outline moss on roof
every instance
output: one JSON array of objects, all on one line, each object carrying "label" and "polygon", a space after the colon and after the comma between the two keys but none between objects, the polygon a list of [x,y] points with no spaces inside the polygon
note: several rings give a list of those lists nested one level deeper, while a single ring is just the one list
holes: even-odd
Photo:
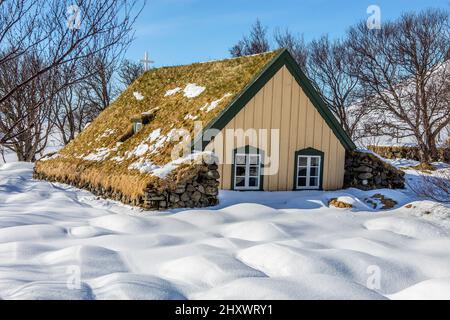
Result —
[{"label": "moss on roof", "polygon": [[[274,51],[265,54],[172,67],[165,67],[149,70],[128,88],[123,93],[114,103],[105,110],[75,139],[59,152],[59,156],[36,162],[36,171],[56,180],[73,181],[78,180],[116,190],[133,197],[142,196],[145,189],[154,184],[162,184],[155,176],[128,168],[138,161],[148,161],[160,167],[170,162],[173,146],[180,142],[165,140],[174,130],[183,128],[193,132],[194,121],[202,121],[204,126],[217,117],[220,112],[250,83],[280,51]],[[131,135],[132,119],[148,112],[152,113],[151,120],[137,133]],[[194,89],[189,91],[185,94],[184,89]]]}]

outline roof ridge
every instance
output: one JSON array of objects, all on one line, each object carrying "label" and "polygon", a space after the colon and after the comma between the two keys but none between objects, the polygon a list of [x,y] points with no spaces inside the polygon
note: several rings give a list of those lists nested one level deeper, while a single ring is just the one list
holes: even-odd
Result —
[{"label": "roof ridge", "polygon": [[148,70],[149,71],[143,72],[145,73],[161,69],[168,68],[166,69],[173,68],[185,67],[200,64],[204,64],[211,63],[224,62],[234,60],[243,59],[252,57],[256,57],[264,55],[272,54],[276,52],[281,52],[285,50],[287,50],[283,48],[279,48],[279,49],[267,51],[262,53],[255,54],[249,55],[245,55],[237,57],[230,57],[222,59],[216,59],[205,61],[200,61],[184,64],[179,64],[162,66],[153,68]]}]

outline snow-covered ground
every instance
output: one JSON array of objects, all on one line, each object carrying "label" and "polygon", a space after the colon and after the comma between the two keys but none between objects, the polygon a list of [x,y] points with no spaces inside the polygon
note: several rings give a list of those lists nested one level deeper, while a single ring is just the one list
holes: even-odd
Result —
[{"label": "snow-covered ground", "polygon": [[[36,154],[36,159],[40,159],[47,154],[53,153],[59,151],[63,146],[63,142],[62,144],[61,139],[57,133],[54,133],[49,136],[49,140],[46,147],[42,152],[41,154]],[[15,162],[17,161],[17,157],[16,153],[8,149],[4,148],[3,151],[3,156],[4,157],[0,156],[0,166],[6,162],[7,163]],[[2,146],[0,146],[0,151],[2,150]]]},{"label": "snow-covered ground", "polygon": [[[353,189],[336,192],[310,192],[252,193],[221,192],[221,206],[203,210],[182,210],[166,212],[146,212],[108,200],[98,199],[90,193],[64,185],[32,180],[31,164],[9,163],[0,167],[0,298],[5,299],[292,299],[421,299],[433,298],[450,299],[450,208],[431,202],[417,199],[412,193],[388,190],[365,192]],[[398,204],[392,211],[373,210],[364,200],[376,193],[381,193],[396,200]],[[352,209],[339,209],[327,206],[330,198],[338,198],[354,205]]]}]

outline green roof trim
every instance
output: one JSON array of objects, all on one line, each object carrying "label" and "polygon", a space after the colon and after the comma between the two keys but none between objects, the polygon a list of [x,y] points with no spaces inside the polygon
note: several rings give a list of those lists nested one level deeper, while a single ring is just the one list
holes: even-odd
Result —
[{"label": "green roof trim", "polygon": [[[204,132],[209,129],[213,129],[222,130],[247,104],[270,79],[285,65],[314,106],[326,122],[330,128],[342,144],[346,150],[351,151],[356,149],[356,146],[329,109],[319,93],[308,78],[303,72],[287,49],[282,49],[262,70],[233,100],[229,105],[220,112],[218,116],[207,125],[200,136],[194,140],[193,148],[199,144]],[[207,141],[201,141],[202,150],[204,150],[209,142]]]}]

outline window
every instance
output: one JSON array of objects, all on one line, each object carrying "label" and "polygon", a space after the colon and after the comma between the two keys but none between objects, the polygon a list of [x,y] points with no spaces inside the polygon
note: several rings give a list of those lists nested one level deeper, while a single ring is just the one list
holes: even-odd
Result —
[{"label": "window", "polygon": [[142,122],[138,121],[134,122],[133,123],[133,132],[136,133],[141,130],[143,126]]},{"label": "window", "polygon": [[298,155],[297,162],[297,174],[296,189],[320,189],[321,161],[321,156]]},{"label": "window", "polygon": [[261,161],[261,156],[258,154],[249,154],[239,153],[235,155],[234,176],[234,190],[260,190]]}]

